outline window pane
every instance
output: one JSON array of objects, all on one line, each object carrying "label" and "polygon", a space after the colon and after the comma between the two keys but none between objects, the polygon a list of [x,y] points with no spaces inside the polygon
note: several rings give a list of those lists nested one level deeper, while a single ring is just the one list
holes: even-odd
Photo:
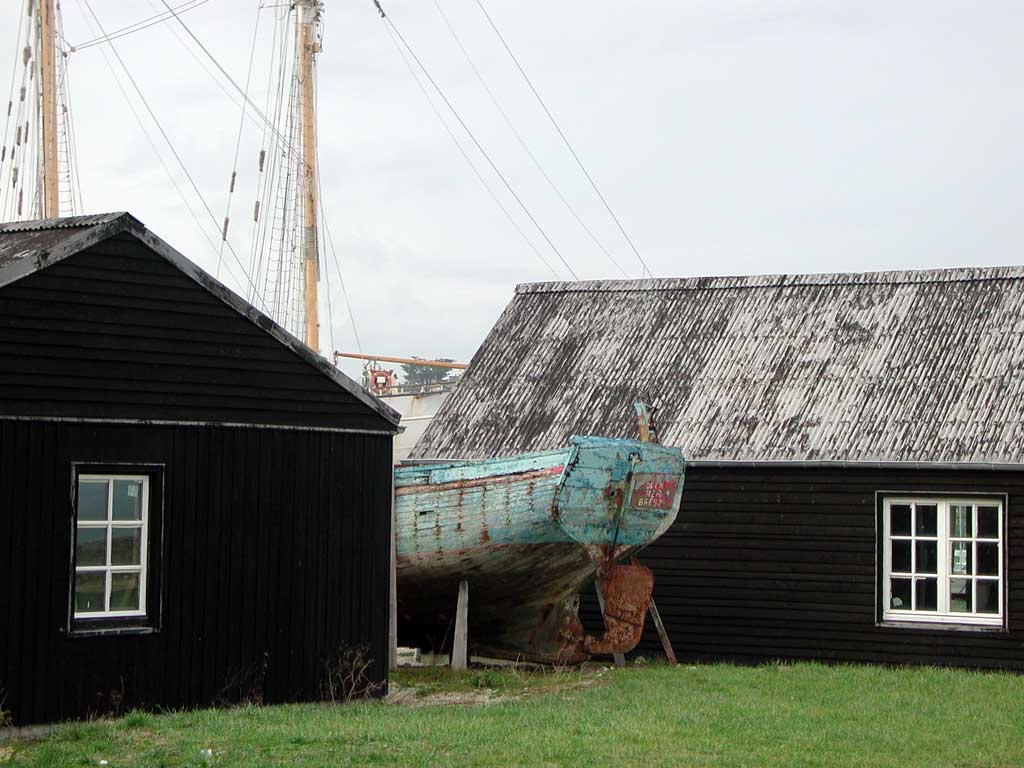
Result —
[{"label": "window pane", "polygon": [[978,506],[978,531],[977,536],[980,538],[998,538],[999,511],[997,506]]},{"label": "window pane", "polygon": [[105,610],[104,600],[105,588],[105,573],[77,572],[75,580],[75,612],[101,612]]},{"label": "window pane", "polygon": [[107,481],[96,481],[80,480],[78,484],[77,503],[77,509],[78,519],[84,521],[98,521],[107,519]]},{"label": "window pane", "polygon": [[998,581],[982,580],[978,579],[976,587],[977,599],[977,607],[976,609],[978,613],[990,613],[994,614],[999,612],[998,591]]},{"label": "window pane", "polygon": [[111,611],[139,610],[139,573],[111,573],[111,588],[110,607]]},{"label": "window pane", "polygon": [[890,506],[890,531],[891,535],[905,535],[909,536],[911,533],[911,507],[908,505],[894,505]]},{"label": "window pane", "polygon": [[113,495],[112,514],[113,520],[129,520],[138,521],[142,519],[142,482],[138,480],[113,480]]},{"label": "window pane", "polygon": [[141,550],[142,532],[140,527],[128,528],[112,527],[111,532],[111,565],[141,565]]},{"label": "window pane", "polygon": [[920,573],[933,574],[937,573],[937,553],[938,541],[915,541],[916,555],[915,573]]},{"label": "window pane", "polygon": [[969,575],[973,573],[971,551],[972,546],[971,542],[951,542],[950,573],[958,575]]},{"label": "window pane", "polygon": [[898,572],[909,573],[911,570],[911,548],[912,542],[909,540],[893,540],[891,543],[891,571]]},{"label": "window pane", "polygon": [[968,505],[951,505],[950,510],[950,536],[954,538],[970,538],[972,535],[972,508]]},{"label": "window pane", "polygon": [[972,596],[971,592],[972,586],[972,581],[968,579],[950,579],[950,611],[971,613]]},{"label": "window pane", "polygon": [[998,570],[998,544],[994,542],[991,543],[981,542],[976,543],[977,551],[977,573],[981,575],[999,575]]},{"label": "window pane", "polygon": [[922,611],[933,611],[937,610],[938,583],[937,579],[931,578],[915,580],[916,598],[916,609]]},{"label": "window pane", "polygon": [[915,535],[924,536],[937,536],[937,506],[933,504],[916,504],[916,518]]},{"label": "window pane", "polygon": [[101,566],[107,564],[107,531],[106,527],[91,528],[87,527],[79,527],[77,531],[76,544],[76,565],[80,567],[87,566]]},{"label": "window pane", "polygon": [[900,610],[911,610],[911,586],[912,580],[908,578],[893,578],[890,580],[891,590],[890,608]]}]

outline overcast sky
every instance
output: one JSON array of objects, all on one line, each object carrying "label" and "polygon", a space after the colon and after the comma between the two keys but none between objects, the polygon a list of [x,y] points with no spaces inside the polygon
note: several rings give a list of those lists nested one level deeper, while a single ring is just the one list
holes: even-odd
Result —
[{"label": "overcast sky", "polygon": [[[869,270],[1020,263],[1024,218],[1024,45],[1024,2],[843,2],[691,0],[483,0],[488,9],[656,276]],[[519,283],[553,277],[510,224],[454,147],[403,62],[370,0],[326,0],[323,51],[319,60],[319,138],[325,203],[364,351],[393,355],[444,356],[468,361]],[[213,223],[201,231],[182,203],[115,84],[98,46],[72,54],[70,63],[83,195],[87,212],[125,209],[208,271],[217,270]],[[452,38],[433,0],[382,0],[386,10],[575,271],[583,278],[612,278],[622,275],[562,206],[496,111]],[[223,216],[240,112],[188,53],[169,23],[117,40],[119,50],[218,218]],[[568,154],[473,0],[438,0],[487,82],[542,165],[630,277],[640,277],[639,263]],[[235,79],[244,82],[257,4],[254,0],[211,0],[182,17]],[[242,140],[232,242],[246,255],[260,136],[249,124]],[[162,7],[157,0],[89,0],[107,31],[150,16]],[[485,176],[541,253],[563,277],[568,273],[489,170]],[[92,38],[83,0],[62,0],[66,36],[72,44]],[[270,8],[263,9],[252,96],[262,104],[268,67]],[[13,65],[18,3],[0,2],[0,61]],[[357,345],[335,280],[332,303],[334,347],[351,350]],[[161,148],[179,183],[189,189],[166,149]]]}]

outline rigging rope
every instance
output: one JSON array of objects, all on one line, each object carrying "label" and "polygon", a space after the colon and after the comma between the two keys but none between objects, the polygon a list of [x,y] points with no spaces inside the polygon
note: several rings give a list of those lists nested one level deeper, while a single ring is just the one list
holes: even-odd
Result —
[{"label": "rigging rope", "polygon": [[[319,217],[324,230],[346,306],[358,352],[362,355],[362,347],[351,302],[344,277],[340,265],[340,260],[337,254],[325,212],[324,199],[321,177],[317,172],[316,179],[317,191],[316,198],[319,210]],[[314,133],[314,151],[316,162],[316,168],[320,168],[319,148],[318,137]],[[329,277],[330,269],[325,269],[324,274],[327,285],[328,313],[330,317],[330,292]],[[318,79],[314,88],[314,99],[319,94]],[[332,352],[336,348],[333,344],[333,326],[332,329],[332,344],[330,348]],[[318,73],[314,73],[314,77],[317,77]]]},{"label": "rigging rope", "polygon": [[[275,126],[268,120],[266,116],[231,76],[190,28],[168,4],[166,0],[160,0],[179,24],[231,85],[242,97],[258,117],[268,125],[279,140],[284,141],[282,137]],[[291,152],[295,152],[295,148],[288,144],[284,144],[285,148]]]},{"label": "rigging rope", "polygon": [[605,255],[624,277],[629,276],[610,252],[601,242],[580,216],[558,187],[529,147],[494,94],[468,52],[441,6],[439,0],[433,0],[438,12],[463,55],[493,104],[520,145],[556,195],[570,213],[594,243]]},{"label": "rigging rope", "polygon": [[590,184],[621,233],[633,251],[648,276],[653,276],[648,266],[597,185],[544,101],[521,65],[493,20],[480,0],[474,0],[486,18],[492,29],[498,37],[504,47],[540,105]]},{"label": "rigging rope", "polygon": [[[217,276],[219,278],[223,254],[223,250],[227,237],[227,231],[230,219],[231,203],[234,192],[237,173],[238,160],[246,114],[246,104],[243,98],[232,168],[231,181],[226,205],[224,229],[224,233],[218,255]],[[257,6],[256,17],[248,65],[245,89],[245,93],[247,97],[250,85],[259,27],[260,10]]]},{"label": "rigging rope", "polygon": [[[82,51],[111,40],[115,40],[161,23],[171,18],[171,14],[166,11],[160,13],[114,31],[107,35],[97,37],[77,45],[68,45],[69,50],[73,52]],[[208,0],[188,0],[174,8],[175,11],[182,13],[192,10],[210,1]]]},{"label": "rigging rope", "polygon": [[500,209],[527,245],[557,280],[560,276],[529,238],[493,190],[463,147],[425,89],[408,58],[390,29],[386,27],[391,40],[421,92],[437,118],[461,155],[465,160],[477,178]]},{"label": "rigging rope", "polygon": [[[220,230],[216,218],[160,122],[112,41],[107,41],[107,44],[117,60],[146,110],[150,116],[199,200],[213,222],[215,228]],[[227,247],[241,270],[244,278],[252,285],[251,279],[229,241]],[[81,0],[102,34],[106,32],[91,6],[89,0]],[[262,303],[262,298],[257,294],[256,298]],[[127,96],[122,89],[122,93],[127,101]],[[157,151],[158,156],[163,164],[162,158]]]},{"label": "rigging rope", "polygon": [[390,26],[428,80],[441,97],[466,133],[511,194],[521,208],[575,280],[580,279],[563,255],[544,230],[507,179],[494,162],[436,82],[389,16],[385,14],[378,0],[373,0],[385,23]]}]

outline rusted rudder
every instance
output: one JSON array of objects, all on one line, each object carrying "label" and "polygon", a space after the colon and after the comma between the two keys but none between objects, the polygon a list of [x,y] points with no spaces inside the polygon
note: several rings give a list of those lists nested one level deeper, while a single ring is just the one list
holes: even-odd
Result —
[{"label": "rusted rudder", "polygon": [[643,565],[612,565],[604,575],[601,584],[604,601],[605,634],[600,638],[589,636],[584,639],[584,648],[589,654],[600,655],[629,652],[639,643],[643,630],[645,615],[653,590],[653,573]]}]

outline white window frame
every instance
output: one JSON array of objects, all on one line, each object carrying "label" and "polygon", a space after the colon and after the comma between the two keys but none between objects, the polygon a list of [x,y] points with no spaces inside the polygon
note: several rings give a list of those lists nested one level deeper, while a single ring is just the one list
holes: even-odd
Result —
[{"label": "white window frame", "polygon": [[[107,512],[105,520],[83,521],[79,519],[76,501],[74,541],[75,550],[77,551],[78,531],[82,529],[107,529],[106,546],[107,564],[99,566],[81,566],[75,562],[75,582],[72,586],[72,607],[74,620],[88,620],[129,617],[143,617],[147,615],[146,606],[147,569],[149,534],[150,479],[148,475],[105,473],[79,473],[76,478],[76,500],[81,483],[103,481],[107,482]],[[141,521],[112,520],[113,496],[113,484],[115,480],[139,481],[142,488]],[[111,535],[111,528],[140,528],[140,565],[118,566],[110,564],[112,548]],[[112,573],[139,573],[139,609],[130,611],[117,610],[111,611],[109,607],[111,592],[111,577]],[[77,576],[82,573],[104,573],[104,611],[79,611],[76,606]]]},{"label": "white window frame", "polygon": [[[1006,539],[1005,504],[1003,498],[935,495],[925,496],[887,495],[882,496],[882,622],[889,624],[915,623],[973,627],[1005,627],[1006,563]],[[912,505],[916,504],[937,505],[937,537],[920,537],[915,533],[913,512],[910,537],[898,535],[896,539],[937,539],[937,565],[935,577],[938,581],[937,611],[891,609],[891,506],[896,505]],[[949,529],[950,507],[957,505],[973,505],[971,547],[973,570],[977,567],[977,542],[998,542],[998,559],[997,576],[959,575],[950,572],[950,544],[953,539],[965,539],[969,537],[951,537]],[[998,585],[998,614],[953,612],[949,608],[950,579],[969,578],[972,584],[972,611],[977,608],[975,583],[979,581],[996,581]],[[978,537],[976,506],[994,506],[998,508],[998,539]],[[912,569],[917,547],[911,545]],[[909,577],[915,582],[924,576]]]}]

